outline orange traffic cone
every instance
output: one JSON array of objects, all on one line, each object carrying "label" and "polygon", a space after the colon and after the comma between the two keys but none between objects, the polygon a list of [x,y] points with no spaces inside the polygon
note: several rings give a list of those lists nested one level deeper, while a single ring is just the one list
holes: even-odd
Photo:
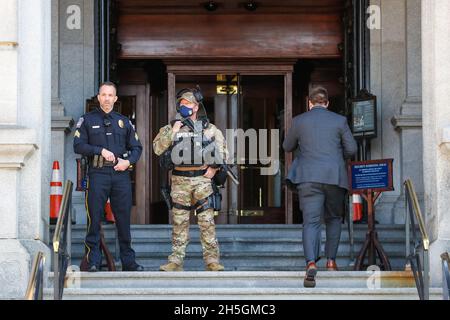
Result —
[{"label": "orange traffic cone", "polygon": [[113,214],[110,203],[110,200],[109,197],[105,206],[105,218],[107,222],[111,223],[115,223],[114,215]]},{"label": "orange traffic cone", "polygon": [[56,224],[62,200],[62,182],[60,176],[60,169],[58,161],[54,161],[53,164],[52,179],[50,183],[51,190],[50,197],[50,224]]},{"label": "orange traffic cone", "polygon": [[363,211],[362,199],[360,195],[359,194],[355,194],[352,196],[353,210],[353,221],[360,221],[362,218],[362,209]]}]

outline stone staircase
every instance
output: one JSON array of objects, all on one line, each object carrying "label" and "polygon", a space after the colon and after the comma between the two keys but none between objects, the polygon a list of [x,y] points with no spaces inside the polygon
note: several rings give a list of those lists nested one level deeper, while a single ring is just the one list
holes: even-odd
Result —
[{"label": "stone staircase", "polygon": [[[193,272],[122,272],[74,273],[67,279],[64,291],[64,299],[74,299],[78,300],[93,299],[123,300],[128,299],[139,300],[143,299],[160,300],[230,300],[300,300],[309,299],[332,300],[417,300],[418,296],[411,273],[403,271],[391,272],[381,272],[376,275],[370,272],[356,272],[352,271],[330,272],[324,271],[317,273],[317,288],[303,288],[303,282],[304,272],[267,271],[209,272],[195,271]],[[442,289],[432,288],[430,295],[430,299],[442,299]],[[52,288],[44,289],[45,299],[52,299]],[[53,281],[53,274],[50,274],[50,281]]]},{"label": "stone staircase", "polygon": [[[221,257],[221,262],[225,265],[226,271],[295,271],[302,270],[305,266],[302,242],[302,225],[217,225],[217,234],[220,245]],[[137,261],[149,271],[158,271],[159,265],[166,262],[171,250],[171,225],[143,225],[132,227],[133,247],[136,251]],[[403,270],[405,263],[404,227],[400,225],[377,225],[380,240],[390,259],[393,270]],[[188,271],[199,271],[204,270],[198,226],[190,226],[190,243],[187,250],[184,269]],[[84,252],[84,239],[86,226],[74,225],[72,232],[72,264],[79,265]],[[344,226],[342,233],[337,262],[341,270],[352,270],[352,261],[350,257],[350,246],[348,232]],[[120,261],[115,253],[116,249],[114,225],[104,225],[104,232],[108,247],[113,255],[117,258],[116,265],[120,268]],[[355,225],[354,248],[354,258],[357,255],[365,239],[367,225]],[[325,231],[322,235],[323,247],[325,242]],[[321,261],[318,266],[321,267],[325,262]]]},{"label": "stone staircase", "polygon": [[[132,226],[133,246],[136,252],[138,262],[145,266],[147,272],[99,272],[95,273],[77,272],[68,275],[64,292],[64,299],[134,299],[171,300],[175,299],[194,300],[220,299],[225,300],[270,300],[331,299],[335,300],[408,299],[419,299],[412,272],[404,271],[405,261],[404,227],[400,225],[377,225],[379,237],[395,271],[387,272],[352,271],[348,232],[343,228],[338,258],[339,272],[329,272],[324,270],[325,260],[320,261],[316,288],[303,288],[303,281],[305,265],[302,244],[302,225],[217,225],[217,233],[221,251],[221,262],[227,267],[225,272],[204,272],[198,226],[190,226],[191,241],[187,253],[184,272],[158,272],[159,265],[166,262],[171,250],[171,226],[167,225]],[[84,251],[83,243],[86,226],[73,225],[72,234],[72,265],[79,265]],[[355,257],[364,242],[367,225],[355,225],[355,250]],[[111,251],[115,256],[115,236],[114,225],[104,225],[105,239]],[[53,273],[49,273],[49,286],[44,292],[46,299],[52,299],[52,289]],[[431,288],[430,299],[442,299],[442,294],[440,288]],[[118,271],[121,263],[117,261]],[[325,232],[321,236],[325,241]]]}]

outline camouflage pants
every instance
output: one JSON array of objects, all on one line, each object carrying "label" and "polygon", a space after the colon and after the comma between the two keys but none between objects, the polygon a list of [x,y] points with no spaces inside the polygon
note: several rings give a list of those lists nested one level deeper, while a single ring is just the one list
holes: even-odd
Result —
[{"label": "camouflage pants", "polygon": [[[171,197],[173,202],[186,206],[190,206],[200,200],[206,198],[213,193],[211,184],[211,180],[202,176],[196,177],[192,177],[172,176],[172,180]],[[184,260],[186,248],[189,242],[189,229],[190,211],[174,208],[172,210],[173,225],[172,238],[172,254],[168,257],[169,262],[173,262],[182,265]],[[219,263],[219,246],[216,237],[215,229],[214,212],[212,208],[197,214],[198,223],[200,231],[200,235],[203,252],[203,257],[206,265],[214,262]]]}]

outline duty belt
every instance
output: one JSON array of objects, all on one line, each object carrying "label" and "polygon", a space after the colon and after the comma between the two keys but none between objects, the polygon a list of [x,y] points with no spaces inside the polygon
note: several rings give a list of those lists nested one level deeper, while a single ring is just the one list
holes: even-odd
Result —
[{"label": "duty belt", "polygon": [[178,176],[189,177],[194,177],[203,176],[207,171],[207,169],[199,170],[183,171],[175,169],[172,170],[172,175]]},{"label": "duty belt", "polygon": [[90,165],[93,168],[112,167],[114,167],[117,163],[118,162],[108,161],[102,156],[100,155],[93,155],[95,156],[91,158]]}]

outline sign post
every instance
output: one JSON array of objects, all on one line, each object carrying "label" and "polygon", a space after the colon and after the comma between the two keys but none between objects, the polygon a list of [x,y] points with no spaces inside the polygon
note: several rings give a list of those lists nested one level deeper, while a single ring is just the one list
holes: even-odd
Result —
[{"label": "sign post", "polygon": [[387,271],[391,270],[389,260],[380,243],[378,237],[375,227],[375,215],[374,204],[383,191],[393,191],[393,184],[392,163],[394,159],[385,159],[381,160],[374,160],[358,162],[350,162],[348,165],[348,171],[351,194],[359,194],[367,201],[368,211],[368,230],[366,235],[366,239],[359,253],[355,263],[355,271],[363,270],[363,265],[365,257],[367,254],[369,266],[376,264],[376,255],[378,255],[383,270]]}]

